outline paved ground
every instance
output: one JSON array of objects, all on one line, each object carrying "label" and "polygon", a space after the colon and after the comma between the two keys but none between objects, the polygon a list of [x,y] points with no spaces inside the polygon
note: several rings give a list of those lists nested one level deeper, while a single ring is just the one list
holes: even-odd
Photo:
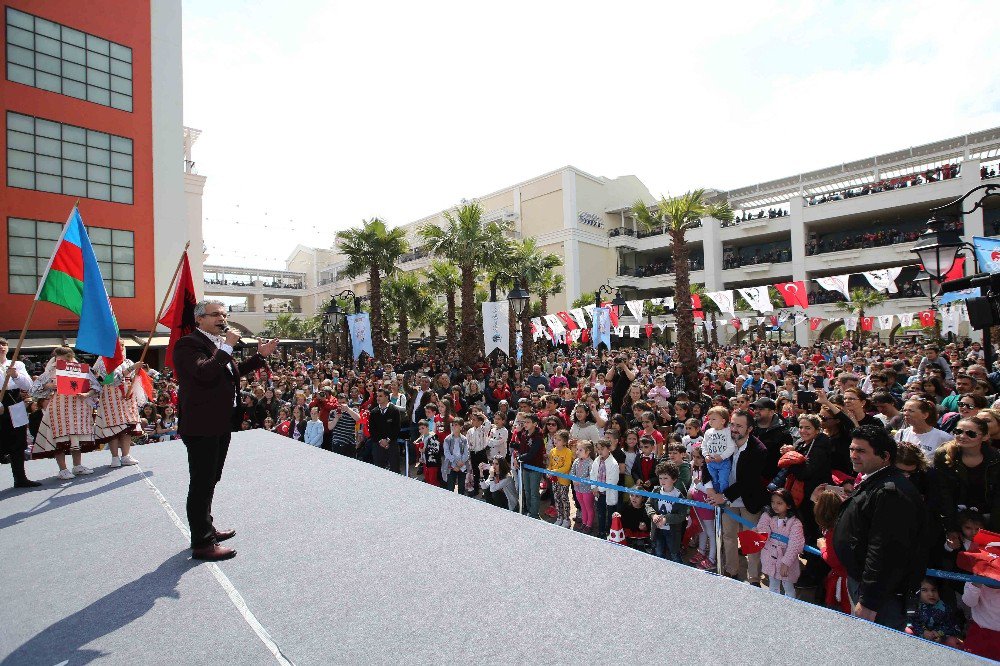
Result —
[{"label": "paved ground", "polygon": [[241,599],[287,660],[296,664],[625,662],[692,661],[692,654],[715,655],[722,663],[961,663],[972,658],[854,619],[536,521],[264,432],[237,435],[214,507],[219,527],[236,527],[239,556],[217,568],[189,560],[185,539],[150,483],[183,520],[187,462],[180,442],[136,448],[141,468],[107,469],[107,452],[85,456],[98,473],[60,484],[54,479],[52,461],[29,462],[29,475],[47,483],[40,491],[12,491],[8,475],[0,483],[0,549],[3,565],[3,602],[0,606],[0,664],[281,664],[233,602]]}]

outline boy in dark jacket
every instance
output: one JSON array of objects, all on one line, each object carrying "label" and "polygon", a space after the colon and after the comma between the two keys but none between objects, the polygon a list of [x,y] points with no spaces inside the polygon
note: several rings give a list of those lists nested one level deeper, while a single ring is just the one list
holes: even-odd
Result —
[{"label": "boy in dark jacket", "polygon": [[654,552],[657,556],[681,562],[681,542],[689,509],[688,505],[670,501],[666,498],[684,498],[684,493],[676,486],[679,474],[676,464],[668,461],[659,463],[655,469],[660,484],[653,489],[652,493],[667,496],[663,498],[648,498],[646,502],[646,512],[650,519]]}]

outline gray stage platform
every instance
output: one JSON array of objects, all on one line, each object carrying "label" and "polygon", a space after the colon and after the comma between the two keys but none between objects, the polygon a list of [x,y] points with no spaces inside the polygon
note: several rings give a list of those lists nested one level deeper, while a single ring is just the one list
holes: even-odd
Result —
[{"label": "gray stage platform", "polygon": [[[237,529],[238,557],[219,566],[285,657],[294,664],[465,663],[700,663],[711,654],[720,663],[840,664],[953,663],[978,660],[841,615],[532,520],[270,434],[244,433],[235,437],[214,507],[218,525]],[[31,461],[28,474],[47,485],[36,491],[12,490],[7,470],[0,484],[0,548],[4,574],[0,615],[0,658],[3,664],[273,664],[279,661],[239,612],[210,565],[190,561],[184,537],[138,468],[105,468],[108,452],[85,456],[98,473],[66,483],[56,482],[53,461]],[[183,521],[187,474],[184,446],[174,443],[140,447],[134,452],[150,480]]]}]

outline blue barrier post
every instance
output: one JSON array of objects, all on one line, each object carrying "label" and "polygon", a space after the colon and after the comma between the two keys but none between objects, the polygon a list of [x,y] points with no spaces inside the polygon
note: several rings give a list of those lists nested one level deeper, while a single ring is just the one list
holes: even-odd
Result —
[{"label": "blue barrier post", "polygon": [[404,443],[405,457],[405,474],[407,478],[410,478],[409,475],[410,460],[409,451],[409,443],[408,441]]},{"label": "blue barrier post", "polygon": [[716,560],[717,574],[721,576],[724,575],[722,553],[723,549],[722,536],[722,524],[721,520],[722,516],[722,512],[720,507],[715,507],[715,526],[716,548]]},{"label": "blue barrier post", "polygon": [[525,514],[524,501],[524,489],[523,474],[524,464],[519,462],[518,467],[519,495],[519,499],[518,503],[519,507],[519,512],[522,516]]}]

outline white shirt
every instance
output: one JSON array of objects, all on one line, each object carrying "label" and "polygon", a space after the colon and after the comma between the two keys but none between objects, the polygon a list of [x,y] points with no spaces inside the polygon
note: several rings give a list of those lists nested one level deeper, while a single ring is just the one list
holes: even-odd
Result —
[{"label": "white shirt", "polygon": [[204,335],[219,349],[232,356],[233,352],[233,347],[226,342],[224,337],[212,334],[200,328],[195,329]]},{"label": "white shirt", "polygon": [[419,406],[424,392],[421,388],[416,394],[413,406],[413,410],[411,416],[411,420],[415,423],[418,421],[417,412]]},{"label": "white shirt", "polygon": [[[17,377],[9,379],[8,388],[15,388],[24,392],[26,397],[32,386],[32,381],[30,376],[27,372],[23,362],[17,361],[14,366],[18,373]],[[2,385],[7,372],[11,365],[11,361],[8,359],[0,362],[0,385]]]}]

